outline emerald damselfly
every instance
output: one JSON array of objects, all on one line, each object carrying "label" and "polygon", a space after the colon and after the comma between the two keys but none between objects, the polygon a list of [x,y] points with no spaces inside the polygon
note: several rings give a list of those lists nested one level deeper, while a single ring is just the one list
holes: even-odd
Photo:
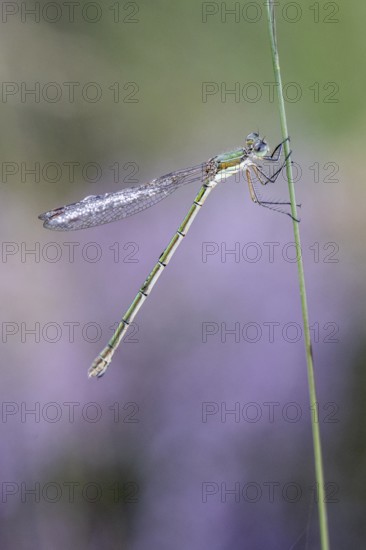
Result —
[{"label": "emerald damselfly", "polygon": [[265,185],[276,180],[291,152],[287,156],[282,164],[271,176],[267,176],[261,166],[260,161],[279,162],[283,145],[289,138],[280,143],[270,155],[270,146],[256,131],[247,136],[245,146],[226,153],[220,154],[199,165],[167,174],[142,185],[103,195],[91,195],[78,202],[61,207],[44,213],[39,216],[45,228],[62,231],[85,229],[125,218],[141,211],[155,204],[169,195],[184,184],[201,181],[202,185],[187,214],[141,287],[132,303],[122,318],[107,345],[93,362],[88,372],[89,377],[100,377],[104,374],[125,334],[133,320],[188,231],[198,212],[215,186],[227,177],[242,171],[245,173],[251,198],[257,204],[286,214],[297,221],[292,214],[282,209],[280,205],[289,205],[288,202],[263,201],[256,187],[252,177],[253,172],[261,184]]}]

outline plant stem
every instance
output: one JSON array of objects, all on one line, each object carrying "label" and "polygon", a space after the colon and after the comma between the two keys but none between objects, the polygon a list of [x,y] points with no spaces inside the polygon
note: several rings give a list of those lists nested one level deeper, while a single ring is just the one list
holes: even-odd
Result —
[{"label": "plant stem", "polygon": [[[323,467],[319,421],[317,413],[317,403],[311,340],[303,263],[302,259],[300,235],[298,219],[292,171],[291,159],[287,159],[286,168],[293,221],[294,236],[297,253],[297,262],[304,334],[309,392],[311,416],[315,469],[318,492],[317,496],[321,545],[321,550],[329,550],[329,540]],[[281,128],[283,140],[289,136],[283,94],[276,34],[274,6],[272,0],[267,0],[266,4],[274,73],[278,97]],[[284,146],[285,155],[289,155],[290,149],[289,141],[285,141]]]}]

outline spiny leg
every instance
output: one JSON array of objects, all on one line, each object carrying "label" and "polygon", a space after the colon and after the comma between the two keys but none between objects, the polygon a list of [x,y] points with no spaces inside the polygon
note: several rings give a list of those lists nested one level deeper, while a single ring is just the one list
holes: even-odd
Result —
[{"label": "spiny leg", "polygon": [[266,185],[270,182],[274,184],[277,179],[280,173],[286,164],[287,160],[291,156],[292,152],[291,150],[288,155],[285,157],[284,161],[279,168],[272,176],[268,176],[262,171],[260,167],[256,166],[257,170],[265,179],[264,183],[260,178],[258,178],[262,184],[262,185]]},{"label": "spiny leg", "polygon": [[[282,153],[283,146],[286,141],[290,142],[290,138],[288,137],[275,147],[271,155],[266,156],[262,159],[269,162],[278,162]],[[269,182],[273,183],[277,180],[278,176],[282,170],[285,165],[287,160],[291,156],[292,151],[290,151],[288,155],[285,157],[284,161],[277,171],[269,177],[259,168],[258,168],[260,172],[265,179],[265,183],[261,180],[261,183],[265,185]]]},{"label": "spiny leg", "polygon": [[[288,137],[279,144],[276,147],[273,151],[271,155],[268,155],[262,158],[265,160],[272,162],[277,162],[279,159],[281,155],[282,149],[285,142],[288,141],[290,142],[290,138]],[[275,156],[276,152],[277,154],[275,158]],[[277,152],[278,150],[278,154]]]},{"label": "spiny leg", "polygon": [[[285,206],[291,206],[291,203],[288,201],[264,201],[259,198],[257,192],[256,194],[255,188],[249,175],[249,180],[248,176],[247,174],[248,184],[250,178],[250,184],[252,188],[253,195],[254,195],[256,200],[253,201],[256,203],[271,210],[280,212],[289,216],[294,221],[299,222],[300,220],[296,218],[290,213],[277,207],[282,205]],[[253,163],[252,168],[260,182],[265,185],[262,181],[258,172],[259,171],[258,167]],[[296,204],[297,207],[301,207],[301,204]],[[252,192],[251,195],[252,197]]]},{"label": "spiny leg", "polygon": [[[291,203],[287,201],[285,202],[277,202],[263,201],[259,198],[252,180],[250,172],[250,169],[253,169],[259,181],[264,185],[265,185],[261,179],[259,172],[258,166],[253,163],[250,167],[246,169],[246,176],[249,190],[252,201],[260,205],[272,204],[285,205],[290,205]],[[301,206],[300,204],[296,206]]]},{"label": "spiny leg", "polygon": [[259,203],[259,200],[255,191],[255,190],[251,177],[250,172],[250,168],[247,168],[246,171],[246,176],[251,199],[254,203]]}]

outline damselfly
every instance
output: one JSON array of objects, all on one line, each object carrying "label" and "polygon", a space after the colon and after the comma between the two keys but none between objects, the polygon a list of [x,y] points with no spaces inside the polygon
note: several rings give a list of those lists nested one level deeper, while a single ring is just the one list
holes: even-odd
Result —
[{"label": "damselfly", "polygon": [[279,162],[283,145],[288,138],[279,144],[271,154],[268,143],[255,132],[247,136],[245,146],[229,152],[221,154],[200,165],[167,174],[142,185],[111,193],[89,196],[78,202],[58,208],[42,214],[38,217],[44,222],[44,228],[62,231],[84,229],[122,219],[148,208],[169,195],[184,184],[201,181],[202,185],[190,209],[171,240],[141,287],[132,303],[123,317],[109,342],[92,364],[88,372],[89,377],[101,377],[105,372],[116,350],[133,320],[185,236],[198,212],[214,187],[225,178],[241,171],[245,173],[252,201],[262,206],[285,213],[292,218],[292,214],[283,210],[280,205],[289,205],[289,202],[271,202],[262,200],[252,177],[252,172],[262,185],[276,180],[290,154],[285,158],[284,163],[270,176],[266,176],[259,161]]}]

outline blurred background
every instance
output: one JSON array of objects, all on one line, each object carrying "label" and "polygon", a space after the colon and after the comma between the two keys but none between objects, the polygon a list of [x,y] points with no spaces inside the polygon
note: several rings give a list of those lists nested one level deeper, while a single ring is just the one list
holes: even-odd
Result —
[{"label": "blurred background", "polygon": [[[57,233],[43,229],[38,214],[92,194],[118,190],[206,160],[219,153],[243,145],[247,133],[259,130],[274,148],[281,139],[264,4],[260,2],[138,2],[2,2],[0,43],[2,93],[1,116],[2,366],[1,549],[97,548],[118,549],[318,549],[319,540],[310,417],[317,412],[322,434],[331,548],[364,547],[366,390],[364,301],[366,248],[363,241],[365,192],[363,172],[365,120],[364,31],[366,8],[361,2],[351,10],[347,2],[279,2],[277,13],[278,40],[298,199],[301,204],[301,231],[319,402],[317,411],[310,411],[291,218],[251,204],[245,181],[232,179],[217,187],[127,335],[105,377],[98,381],[87,379],[87,368],[109,339],[113,329],[188,210],[200,184],[187,185],[158,205],[121,222],[79,232]],[[288,193],[282,174],[267,193],[281,201]]]}]

